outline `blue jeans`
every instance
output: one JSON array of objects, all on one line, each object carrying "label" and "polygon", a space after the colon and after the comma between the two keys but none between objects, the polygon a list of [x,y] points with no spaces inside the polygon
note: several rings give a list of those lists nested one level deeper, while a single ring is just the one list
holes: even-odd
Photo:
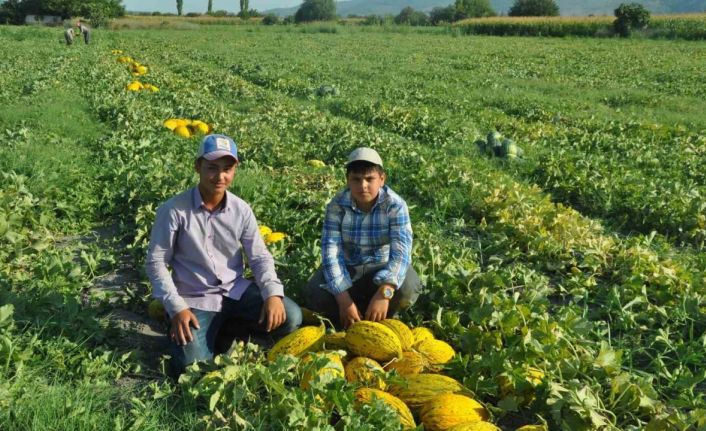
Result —
[{"label": "blue jeans", "polygon": [[238,301],[224,296],[222,310],[218,312],[191,309],[199,323],[201,329],[191,328],[193,340],[182,346],[178,345],[174,341],[170,341],[172,371],[177,375],[183,373],[187,365],[197,361],[214,359],[216,340],[218,333],[225,321],[236,319],[238,323],[243,325],[252,332],[277,338],[282,337],[294,331],[301,325],[302,315],[300,307],[293,301],[287,297],[283,298],[286,315],[286,320],[282,325],[270,333],[266,332],[264,324],[258,324],[262,307],[264,303],[259,288],[253,282],[246,290]]}]

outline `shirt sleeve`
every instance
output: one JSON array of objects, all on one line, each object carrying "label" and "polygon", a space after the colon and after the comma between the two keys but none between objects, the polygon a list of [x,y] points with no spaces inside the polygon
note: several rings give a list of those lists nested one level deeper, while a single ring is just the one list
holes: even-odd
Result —
[{"label": "shirt sleeve", "polygon": [[166,206],[162,206],[157,210],[156,217],[151,233],[145,268],[148,277],[152,286],[152,296],[162,302],[169,316],[173,316],[183,310],[189,308],[185,301],[178,293],[170,273],[169,266],[174,253],[174,248],[178,234],[179,225],[176,212]]},{"label": "shirt sleeve", "polygon": [[284,297],[284,287],[276,274],[274,260],[260,234],[255,216],[249,205],[244,213],[242,230],[241,235],[241,243],[251,269],[255,278],[256,283],[260,289],[263,299],[267,299],[271,296],[277,296]]},{"label": "shirt sleeve", "polygon": [[376,285],[389,284],[399,288],[404,281],[407,270],[411,262],[411,257],[413,236],[408,209],[404,201],[391,206],[388,212],[390,239],[390,255],[387,264],[374,276],[373,281]]},{"label": "shirt sleeve", "polygon": [[353,284],[345,263],[342,235],[342,224],[345,211],[343,207],[332,201],[327,207],[326,212],[322,236],[322,264],[326,281],[326,290],[336,295],[349,289]]}]

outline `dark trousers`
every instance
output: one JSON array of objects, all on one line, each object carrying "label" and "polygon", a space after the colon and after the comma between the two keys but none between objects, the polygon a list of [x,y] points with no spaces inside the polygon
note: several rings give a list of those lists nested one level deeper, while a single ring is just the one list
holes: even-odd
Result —
[{"label": "dark trousers", "polygon": [[294,331],[300,326],[302,319],[301,311],[298,305],[288,297],[283,298],[286,315],[286,319],[284,323],[270,334],[266,333],[264,324],[257,324],[264,303],[259,289],[256,284],[252,283],[238,300],[223,298],[223,307],[221,312],[214,312],[192,309],[191,310],[199,321],[200,329],[190,327],[194,340],[181,347],[173,341],[170,342],[172,372],[177,375],[183,373],[186,366],[196,361],[212,359],[216,353],[216,339],[225,323],[240,325],[242,329],[260,335],[270,336],[276,339],[284,336]]},{"label": "dark trousers", "polygon": [[[333,323],[336,328],[341,329],[338,305],[333,294],[324,289],[326,283],[323,268],[319,267],[307,283],[304,292],[304,298],[311,310],[325,316]],[[379,288],[373,281],[374,276],[380,269],[384,268],[385,264],[377,264],[373,265],[363,265],[355,267],[347,267],[354,284],[348,291],[358,310],[359,314],[363,317],[372,298]],[[409,307],[415,303],[422,289],[421,281],[415,270],[410,266],[406,274],[404,281],[391,300],[386,317],[391,318],[398,312]]]}]

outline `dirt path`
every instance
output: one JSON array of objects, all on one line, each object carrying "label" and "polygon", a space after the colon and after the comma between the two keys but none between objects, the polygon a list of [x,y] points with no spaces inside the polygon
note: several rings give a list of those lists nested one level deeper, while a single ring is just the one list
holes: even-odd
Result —
[{"label": "dirt path", "polygon": [[167,330],[166,323],[148,317],[145,304],[136,305],[135,296],[142,297],[145,293],[145,288],[138,269],[134,267],[133,258],[126,250],[126,244],[115,240],[118,236],[118,229],[116,225],[94,230],[94,237],[83,239],[114,248],[117,247],[120,251],[116,267],[110,272],[95,279],[92,285],[86,294],[86,300],[90,302],[96,300],[102,303],[107,303],[109,311],[105,316],[108,322],[111,336],[108,342],[110,348],[125,352],[134,352],[136,359],[151,370],[158,370],[160,356],[166,352],[168,345],[168,341],[165,335]]}]

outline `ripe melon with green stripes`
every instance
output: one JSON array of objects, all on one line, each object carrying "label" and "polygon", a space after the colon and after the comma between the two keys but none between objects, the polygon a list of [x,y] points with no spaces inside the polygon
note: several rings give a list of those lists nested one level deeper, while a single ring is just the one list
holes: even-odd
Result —
[{"label": "ripe melon with green stripes", "polygon": [[379,322],[393,330],[398,337],[400,341],[401,345],[403,351],[407,351],[411,349],[414,342],[414,337],[409,327],[403,322],[399,320],[395,319],[384,319]]},{"label": "ripe melon with green stripes", "polygon": [[380,364],[372,359],[364,357],[356,357],[349,361],[345,366],[345,374],[346,380],[352,383],[358,383],[363,386],[383,390],[387,387],[383,378],[384,374],[384,370]]},{"label": "ripe melon with green stripes", "polygon": [[444,431],[454,426],[469,422],[477,422],[486,421],[489,415],[484,406],[477,401],[467,396],[458,394],[446,393],[433,398],[422,406],[420,417],[426,431]]},{"label": "ripe melon with green stripes", "polygon": [[354,323],[347,329],[345,340],[348,350],[355,355],[360,356],[368,357],[380,362],[385,362],[401,356],[402,352],[402,347],[398,336],[393,330],[386,326],[377,322],[367,321],[359,321]]},{"label": "ripe melon with green stripes", "polygon": [[432,368],[436,368],[449,362],[454,357],[455,353],[454,349],[447,343],[441,340],[433,339],[425,339],[415,344],[414,349],[423,355]]},{"label": "ripe melon with green stripes", "polygon": [[404,430],[412,429],[416,428],[416,424],[413,415],[405,403],[395,396],[380,390],[369,388],[361,388],[355,391],[355,397],[358,402],[364,404],[368,404],[372,403],[376,400],[380,400],[391,407],[396,411],[400,422]]},{"label": "ripe melon with green stripes", "polygon": [[319,326],[304,326],[289,334],[277,342],[270,350],[267,355],[268,361],[275,361],[279,356],[287,354],[295,356],[301,356],[304,352],[318,350],[325,333],[325,327],[323,324]]}]

